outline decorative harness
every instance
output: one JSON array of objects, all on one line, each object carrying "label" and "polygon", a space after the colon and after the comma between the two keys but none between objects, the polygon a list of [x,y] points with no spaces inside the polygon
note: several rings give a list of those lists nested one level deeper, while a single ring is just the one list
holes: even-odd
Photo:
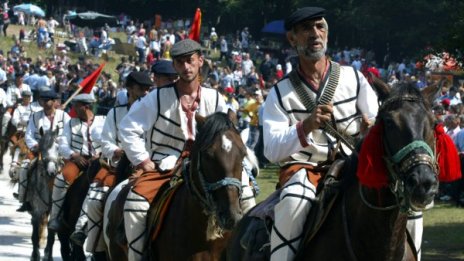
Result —
[{"label": "decorative harness", "polygon": [[[238,189],[239,197],[241,197],[242,191],[242,185],[241,180],[231,177],[226,177],[216,182],[207,182],[201,169],[201,150],[198,154],[198,159],[196,162],[196,171],[193,171],[193,167],[188,171],[187,166],[188,161],[184,160],[183,167],[183,172],[188,174],[183,176],[191,180],[187,184],[194,195],[199,201],[201,205],[202,205],[206,215],[213,215],[216,210],[216,205],[213,198],[212,193],[217,190],[223,187],[228,186],[234,186]],[[200,186],[195,185],[194,178],[195,174],[198,178]]]}]

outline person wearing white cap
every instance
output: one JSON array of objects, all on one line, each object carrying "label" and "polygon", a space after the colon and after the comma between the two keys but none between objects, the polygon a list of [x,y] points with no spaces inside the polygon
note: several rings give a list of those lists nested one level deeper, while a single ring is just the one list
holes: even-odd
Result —
[{"label": "person wearing white cap", "polygon": [[[44,131],[53,130],[58,130],[58,135],[62,134],[64,126],[69,122],[70,118],[68,114],[62,110],[55,108],[55,102],[59,95],[53,91],[49,90],[47,91],[41,91],[39,95],[39,102],[43,109],[32,113],[28,122],[25,134],[25,138],[26,146],[34,153],[38,151],[38,145],[41,138],[40,129]],[[27,173],[29,165],[29,161],[23,160],[19,174],[18,199],[24,204],[17,211],[21,212],[29,210],[30,206],[27,201],[26,195],[28,182],[27,177]]]},{"label": "person wearing white cap", "polygon": [[[72,119],[64,127],[63,135],[60,136],[59,151],[60,155],[64,158],[65,162],[62,172],[55,177],[52,198],[52,206],[50,214],[50,219],[48,228],[55,231],[59,230],[61,226],[61,221],[60,216],[63,203],[69,187],[78,177],[80,172],[85,172],[89,166],[92,160],[96,159],[101,151],[101,147],[100,143],[102,130],[105,118],[105,116],[95,116],[92,111],[92,104],[97,101],[92,93],[86,93],[77,95],[72,99],[73,107],[78,117]],[[86,201],[82,207],[81,215],[86,213]]]},{"label": "person wearing white cap", "polygon": [[[134,72],[129,73],[126,79],[126,86],[128,91],[129,99],[127,104],[119,105],[113,108],[109,111],[105,120],[101,136],[102,152],[102,157],[109,165],[103,166],[97,174],[90,186],[85,202],[87,202],[87,215],[81,215],[77,223],[74,231],[70,238],[77,245],[83,246],[87,234],[88,235],[86,252],[91,252],[96,260],[101,256],[105,256],[105,245],[102,232],[103,226],[103,204],[107,194],[118,182],[125,179],[124,173],[116,173],[116,167],[125,154],[121,147],[120,130],[120,123],[123,118],[128,112],[133,103],[147,94],[150,87],[154,84],[146,72]],[[84,226],[85,222],[89,222],[87,226],[87,233]]]}]

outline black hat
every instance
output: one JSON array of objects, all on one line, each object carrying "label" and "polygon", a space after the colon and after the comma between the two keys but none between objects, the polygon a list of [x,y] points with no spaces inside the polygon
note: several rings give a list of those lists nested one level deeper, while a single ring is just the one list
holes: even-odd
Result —
[{"label": "black hat", "polygon": [[24,76],[26,74],[22,71],[17,71],[15,74],[15,78],[20,78]]},{"label": "black hat", "polygon": [[149,76],[146,72],[142,72],[134,71],[127,76],[127,80],[135,83],[142,86],[153,86],[154,84]]},{"label": "black hat", "polygon": [[40,98],[49,99],[57,99],[59,98],[58,94],[54,91],[53,90],[50,90],[46,91],[40,92],[39,96]]},{"label": "black hat", "polygon": [[300,9],[299,9],[291,14],[290,16],[285,19],[284,28],[285,26],[286,31],[290,31],[293,27],[293,26],[302,21],[311,19],[320,18],[325,16],[325,9],[318,7],[305,7]]},{"label": "black hat", "polygon": [[195,52],[200,52],[201,50],[201,45],[197,42],[193,40],[186,38],[188,39],[185,39],[175,43],[170,51],[171,57],[175,58],[177,57],[186,55],[191,54]]},{"label": "black hat", "polygon": [[151,70],[154,74],[171,75],[177,75],[177,73],[174,68],[173,65],[172,61],[168,60],[159,60],[152,66]]}]

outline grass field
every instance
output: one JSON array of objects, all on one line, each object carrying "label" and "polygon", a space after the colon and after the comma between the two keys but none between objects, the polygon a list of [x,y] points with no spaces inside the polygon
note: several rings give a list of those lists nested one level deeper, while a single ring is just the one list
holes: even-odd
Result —
[{"label": "grass field", "polygon": [[[449,204],[440,203],[436,203],[434,207],[424,213],[424,229],[422,251],[422,261],[451,261],[464,260],[464,208],[457,208]],[[257,199],[259,202],[265,199],[271,193],[275,190],[278,174],[278,168],[275,166],[271,166],[261,170],[260,175],[257,180],[260,186],[261,192]]]}]

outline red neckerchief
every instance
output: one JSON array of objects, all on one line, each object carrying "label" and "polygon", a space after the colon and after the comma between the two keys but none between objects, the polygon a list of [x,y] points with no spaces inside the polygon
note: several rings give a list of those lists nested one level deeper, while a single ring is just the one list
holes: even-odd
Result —
[{"label": "red neckerchief", "polygon": [[303,73],[301,69],[301,65],[299,66],[298,67],[299,74],[309,83],[317,90],[319,89],[320,85],[324,80],[326,75],[328,72],[330,67],[330,63],[326,57],[326,68],[325,68],[320,81],[319,84],[316,83],[312,77],[307,77],[305,73]]},{"label": "red neckerchief", "polygon": [[188,135],[188,139],[194,140],[193,129],[193,121],[194,113],[197,109],[199,105],[200,101],[201,90],[201,86],[199,86],[197,92],[197,96],[196,98],[190,107],[191,108],[188,108],[180,101],[182,109],[186,114],[187,118]]}]

